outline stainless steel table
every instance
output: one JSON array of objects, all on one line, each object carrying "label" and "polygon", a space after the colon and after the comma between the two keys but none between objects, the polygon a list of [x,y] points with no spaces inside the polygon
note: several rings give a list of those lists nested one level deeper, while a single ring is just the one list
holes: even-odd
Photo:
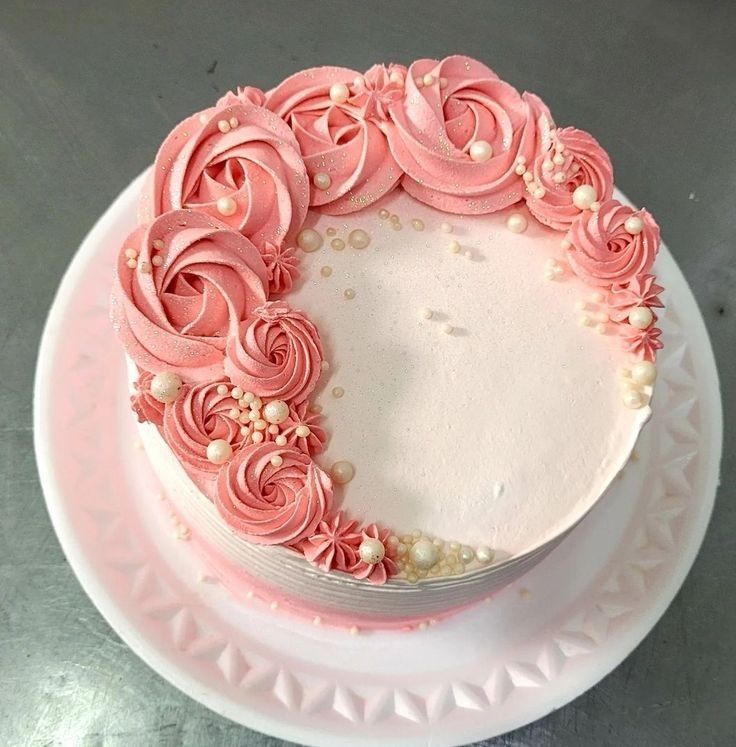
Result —
[{"label": "stainless steel table", "polygon": [[85,232],[123,186],[150,161],[160,141],[175,122],[240,82],[269,87],[296,69],[329,63],[364,69],[376,61],[401,61],[463,52],[486,61],[510,82],[543,95],[560,121],[593,131],[612,155],[623,191],[656,214],[667,242],[696,293],[714,342],[722,379],[727,428],[720,494],[703,550],[675,603],[637,651],[590,693],[539,722],[487,745],[726,745],[736,739],[736,605],[733,580],[736,567],[736,465],[732,424],[736,393],[736,3],[651,0],[608,2],[436,2],[302,3],[271,0],[262,3],[24,2],[5,0],[0,10],[0,455],[0,742],[4,745],[283,745],[228,722],[188,699],[152,672],[123,645],[84,595],[60,551],[44,507],[33,458],[30,396],[38,337],[57,282]]}]

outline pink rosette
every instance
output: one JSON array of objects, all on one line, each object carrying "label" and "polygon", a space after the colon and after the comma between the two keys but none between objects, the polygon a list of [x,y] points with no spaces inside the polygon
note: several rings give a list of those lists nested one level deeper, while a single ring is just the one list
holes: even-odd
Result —
[{"label": "pink rosette", "polygon": [[216,473],[222,466],[208,461],[206,454],[207,447],[211,441],[219,439],[227,441],[235,451],[243,442],[243,437],[240,431],[240,423],[229,416],[229,411],[238,405],[229,393],[221,394],[217,391],[218,386],[228,382],[221,380],[213,383],[207,383],[184,387],[178,398],[165,409],[163,428],[164,438],[172,450],[184,465],[203,472]]},{"label": "pink rosette", "polygon": [[165,405],[154,398],[150,390],[150,386],[154,375],[146,371],[141,371],[134,385],[136,393],[130,396],[131,406],[137,417],[139,423],[148,422],[161,426],[163,423]]},{"label": "pink rosette", "polygon": [[[517,158],[522,156],[530,163],[552,127],[551,115],[542,102],[532,94],[520,94],[483,64],[467,57],[451,56],[441,61],[425,59],[414,62],[408,70],[405,97],[389,107],[394,127],[388,130],[389,146],[394,157],[405,174],[401,184],[412,196],[445,212],[468,214],[482,214],[500,210],[519,201],[523,195],[523,180],[516,172]],[[475,162],[468,153],[474,141],[485,141],[492,146],[492,156],[483,162]],[[431,75],[431,85],[417,84]]]},{"label": "pink rosette", "polygon": [[[660,234],[659,228],[649,212],[643,209],[637,211],[614,200],[604,201],[597,212],[585,211],[573,222],[565,237],[571,246],[567,251],[567,258],[574,272],[587,283],[594,286],[607,287],[626,283],[647,272],[651,269],[659,247]],[[626,219],[636,216],[642,219],[644,226],[640,233],[630,234],[625,227]]]},{"label": "pink rosette", "polygon": [[[289,416],[280,426],[281,432],[287,439],[287,443],[312,456],[323,452],[328,440],[328,435],[323,426],[324,416],[319,413],[311,412],[307,400],[297,404],[291,404],[289,408]],[[305,426],[309,428],[309,435],[305,437],[297,435],[298,426]]]},{"label": "pink rosette", "polygon": [[607,298],[607,303],[609,316],[613,321],[620,322],[626,321],[631,311],[636,307],[665,308],[659,296],[665,289],[656,282],[655,276],[645,274],[634,278],[627,284],[613,286]]},{"label": "pink rosette", "polygon": [[624,349],[634,354],[639,358],[653,362],[656,357],[656,352],[664,346],[660,338],[661,334],[661,330],[652,324],[644,329],[639,329],[628,324],[621,325],[620,332],[622,339]]},{"label": "pink rosette", "polygon": [[261,107],[265,105],[265,93],[259,88],[250,86],[242,87],[238,86],[235,90],[226,92],[216,103],[217,108],[231,107],[240,104],[249,104]]},{"label": "pink rosette", "polygon": [[300,261],[294,248],[283,245],[276,245],[266,242],[260,251],[267,269],[269,285],[269,296],[287,293],[291,290],[295,281],[299,278],[300,274],[298,269]]},{"label": "pink rosette", "polygon": [[352,84],[352,94],[348,102],[358,108],[363,118],[386,122],[389,120],[389,107],[403,98],[405,81],[407,70],[405,66],[393,64],[385,65],[378,64],[373,66],[362,76],[358,76]]},{"label": "pink rosette", "polygon": [[[598,202],[603,202],[611,198],[613,193],[613,169],[609,156],[594,138],[586,132],[575,128],[566,128],[553,131],[548,147],[537,155],[528,172],[532,177],[526,184],[526,202],[531,213],[540,222],[558,231],[566,231],[582,211],[573,204],[572,195],[576,188],[582,185],[593,186]],[[544,196],[534,196],[538,192]]]},{"label": "pink rosette", "polygon": [[226,351],[225,369],[231,380],[245,391],[250,391],[265,399],[279,399],[298,403],[306,399],[314,388],[320,374],[323,355],[322,344],[317,329],[301,312],[292,310],[283,301],[267,303],[256,310],[250,320],[243,324],[241,333],[229,340]]},{"label": "pink rosette", "polygon": [[[343,103],[335,103],[329,96],[332,84],[341,83],[350,87],[361,74],[350,69],[337,67],[322,67],[305,70],[289,77],[267,94],[266,106],[284,119],[291,128],[299,144],[311,183],[316,174],[328,174],[331,185],[326,189],[312,188],[309,204],[331,215],[346,214],[365,208],[393,189],[398,183],[401,173],[390,153],[383,128],[371,117],[363,116],[366,106],[364,85],[371,84],[364,77],[357,105],[348,100]],[[379,95],[382,101],[394,91],[390,93],[384,91]]]},{"label": "pink rosette", "polygon": [[330,510],[332,499],[332,484],[329,476],[316,466],[308,456],[289,446],[280,447],[271,442],[244,447],[219,471],[217,485],[216,506],[223,519],[249,541],[259,544],[294,544],[314,534],[325,513]]},{"label": "pink rosette", "polygon": [[331,517],[325,517],[319,524],[314,534],[300,543],[297,549],[302,552],[307,560],[325,571],[335,570],[349,573],[358,561],[358,551],[362,538],[357,521],[347,519],[344,513],[340,511]]},{"label": "pink rosette", "polygon": [[359,558],[352,569],[352,573],[355,578],[366,580],[375,585],[385,584],[388,579],[397,573],[397,566],[393,559],[389,557],[390,548],[388,544],[388,539],[391,534],[390,529],[380,528],[374,523],[362,529],[361,541],[372,538],[380,540],[384,546],[386,553],[384,557],[378,564],[368,564]]},{"label": "pink rosette", "polygon": [[[147,181],[140,200],[139,221],[144,223],[169,210],[188,208],[206,213],[239,231],[260,248],[267,241],[274,243],[293,242],[306,216],[309,198],[309,185],[297,142],[285,123],[265,108],[245,103],[234,103],[224,107],[215,107],[188,118],[174,128],[164,141],[157,155],[151,177]],[[217,208],[220,199],[231,201],[224,211]]]},{"label": "pink rosette", "polygon": [[[259,252],[247,238],[203,214],[191,211],[175,211],[161,216],[147,228],[139,227],[127,239],[120,251],[111,300],[111,317],[114,327],[128,354],[141,369],[155,373],[173,369],[183,376],[196,382],[209,381],[222,376],[226,336],[237,334],[239,324],[250,316],[266,300],[267,273]],[[129,267],[128,250],[137,251],[136,268]]]}]

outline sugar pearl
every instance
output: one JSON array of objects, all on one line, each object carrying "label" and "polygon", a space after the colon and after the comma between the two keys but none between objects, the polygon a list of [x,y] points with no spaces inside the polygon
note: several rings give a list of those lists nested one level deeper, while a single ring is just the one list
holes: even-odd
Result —
[{"label": "sugar pearl", "polygon": [[356,229],[351,231],[348,237],[348,244],[355,249],[365,249],[370,243],[370,235],[364,230],[360,229]]},{"label": "sugar pearl", "polygon": [[414,230],[419,231],[423,231],[425,226],[424,222],[420,219],[412,219],[411,223]]},{"label": "sugar pearl", "polygon": [[427,307],[425,307],[420,310],[420,314],[423,318],[428,320],[432,318],[433,314],[433,310]]},{"label": "sugar pearl", "polygon": [[628,320],[632,326],[638,329],[645,329],[651,325],[653,321],[653,314],[648,307],[641,306],[635,308],[629,313]]},{"label": "sugar pearl", "polygon": [[390,214],[388,210],[384,209],[381,209],[378,211],[378,215],[381,220],[385,220],[389,218]]},{"label": "sugar pearl", "polygon": [[359,554],[362,561],[367,564],[371,565],[375,565],[381,562],[385,556],[385,548],[383,544],[379,539],[371,538],[367,538],[359,545]]},{"label": "sugar pearl", "polygon": [[469,151],[470,158],[474,161],[480,163],[488,161],[493,156],[493,149],[490,143],[484,140],[476,140],[471,145]]},{"label": "sugar pearl", "polygon": [[545,160],[542,164],[542,170],[546,172],[550,172],[554,169],[554,165],[552,161],[550,160]]},{"label": "sugar pearl", "polygon": [[289,417],[289,407],[287,403],[281,400],[272,400],[266,404],[262,411],[264,419],[269,423],[277,425],[284,422]]},{"label": "sugar pearl", "polygon": [[532,173],[528,171],[527,171],[523,173],[523,178],[524,182],[528,184],[531,183],[534,179],[534,177]]},{"label": "sugar pearl", "polygon": [[232,398],[237,400],[241,399],[244,395],[242,388],[235,386],[231,391],[231,396]]},{"label": "sugar pearl", "polygon": [[565,174],[562,172],[557,172],[552,176],[554,183],[559,184],[563,183],[565,180]]},{"label": "sugar pearl", "polygon": [[319,249],[323,243],[323,239],[320,233],[313,229],[309,228],[305,228],[297,235],[297,244],[305,253],[313,252]]},{"label": "sugar pearl", "polygon": [[431,73],[426,73],[423,78],[423,82],[424,86],[431,86],[435,82],[435,78],[434,77]]},{"label": "sugar pearl", "polygon": [[526,167],[524,165],[520,164],[515,167],[515,173],[520,176],[524,175],[526,171]]},{"label": "sugar pearl", "polygon": [[231,117],[229,120],[230,127],[234,129],[235,128],[237,128],[239,124],[239,120],[235,117]]},{"label": "sugar pearl", "polygon": [[245,401],[248,404],[252,403],[256,399],[254,394],[251,392],[244,392],[242,397]]},{"label": "sugar pearl", "polygon": [[539,186],[540,187],[535,188],[533,192],[533,196],[537,199],[541,199],[545,196],[546,192],[546,191],[543,187]]},{"label": "sugar pearl", "polygon": [[221,395],[225,395],[228,393],[228,389],[227,385],[223,384],[219,384],[217,388],[217,393]]},{"label": "sugar pearl", "polygon": [[483,564],[487,564],[493,559],[494,555],[493,551],[489,547],[485,546],[479,546],[476,550],[476,556],[479,562]]},{"label": "sugar pearl", "polygon": [[328,173],[321,172],[315,174],[313,178],[313,182],[316,188],[323,190],[327,190],[331,185],[331,178]]},{"label": "sugar pearl", "polygon": [[403,75],[399,71],[395,70],[391,72],[389,77],[389,81],[397,85],[403,85],[404,81]]},{"label": "sugar pearl", "polygon": [[264,435],[261,431],[257,431],[253,433],[252,432],[251,438],[254,443],[259,443],[263,441],[264,439]]},{"label": "sugar pearl", "polygon": [[176,373],[170,372],[162,372],[153,377],[150,384],[150,391],[153,397],[158,401],[165,404],[175,401],[179,395],[182,385],[182,380]]},{"label": "sugar pearl", "polygon": [[138,257],[138,253],[135,249],[131,248],[127,248],[124,253],[125,256],[130,259],[135,259]]},{"label": "sugar pearl", "polygon": [[229,442],[223,439],[217,439],[212,441],[207,445],[206,452],[206,456],[209,461],[214,464],[222,464],[232,457],[232,448]]},{"label": "sugar pearl", "polygon": [[335,103],[340,104],[345,103],[349,97],[349,88],[343,83],[335,83],[330,87],[329,94],[330,99]]},{"label": "sugar pearl", "polygon": [[460,243],[455,240],[453,240],[449,245],[449,251],[454,254],[456,254],[460,252],[461,251],[461,247]]},{"label": "sugar pearl", "polygon": [[351,481],[355,474],[355,469],[352,463],[348,461],[343,460],[334,463],[331,468],[330,473],[334,482],[338,484],[345,484]]},{"label": "sugar pearl", "polygon": [[254,422],[261,419],[261,415],[260,410],[255,409],[257,410],[250,410],[250,411],[247,415],[248,419],[253,422]]},{"label": "sugar pearl", "polygon": [[638,234],[642,232],[644,228],[644,222],[642,218],[636,215],[633,215],[625,220],[624,226],[625,230],[630,234],[634,235]]},{"label": "sugar pearl", "polygon": [[597,199],[596,190],[590,185],[584,184],[577,187],[573,193],[573,203],[578,209],[582,210],[589,209],[590,207]]},{"label": "sugar pearl", "polygon": [[337,229],[333,227],[328,227],[325,232],[327,236],[334,237],[337,233]]},{"label": "sugar pearl", "polygon": [[135,269],[137,266],[137,260],[133,258],[129,258],[126,262],[127,267],[131,269]]},{"label": "sugar pearl", "polygon": [[424,570],[428,570],[438,562],[440,555],[439,551],[432,541],[427,538],[421,538],[410,547],[409,556],[414,565],[419,569]]},{"label": "sugar pearl", "polygon": [[224,216],[231,216],[237,211],[237,204],[232,197],[226,196],[228,197],[222,197],[217,200],[216,206],[219,213]]},{"label": "sugar pearl", "polygon": [[452,233],[453,227],[452,229],[452,225],[447,222],[442,222],[440,226],[440,230],[445,233]]},{"label": "sugar pearl", "polygon": [[261,419],[256,419],[253,423],[254,428],[259,431],[265,431],[268,425],[265,420]]},{"label": "sugar pearl", "polygon": [[164,263],[164,258],[159,255],[154,255],[151,260],[153,266],[158,267],[162,266]]},{"label": "sugar pearl", "polygon": [[303,424],[301,424],[295,429],[295,433],[297,437],[302,438],[306,438],[311,435],[311,431],[309,427]]},{"label": "sugar pearl", "polygon": [[634,389],[627,389],[623,395],[623,402],[625,406],[631,409],[640,409],[645,403],[645,398],[642,393]]},{"label": "sugar pearl", "polygon": [[471,562],[475,557],[475,553],[472,548],[467,546],[463,546],[460,550],[460,557],[463,563],[467,564]]},{"label": "sugar pearl", "polygon": [[527,229],[528,225],[527,217],[520,213],[512,213],[507,219],[506,223],[507,229],[516,234],[522,233]]},{"label": "sugar pearl", "polygon": [[345,243],[342,239],[338,238],[333,238],[330,243],[331,248],[336,251],[342,251],[345,247]]},{"label": "sugar pearl", "polygon": [[332,393],[333,397],[338,398],[338,399],[343,397],[345,393],[344,389],[341,387],[337,386],[332,389]]},{"label": "sugar pearl", "polygon": [[278,467],[282,466],[283,462],[283,458],[279,455],[275,455],[273,456],[272,456],[270,461],[273,466]]},{"label": "sugar pearl", "polygon": [[350,288],[349,288],[344,291],[344,296],[347,300],[351,300],[354,299],[356,294],[354,289]]},{"label": "sugar pearl", "polygon": [[657,376],[657,370],[655,364],[649,361],[640,361],[632,366],[630,374],[632,379],[637,383],[643,385],[649,385],[653,384]]},{"label": "sugar pearl", "polygon": [[226,120],[223,119],[218,121],[218,128],[222,134],[226,133],[230,131],[231,127],[230,123]]},{"label": "sugar pearl", "polygon": [[281,434],[276,436],[275,441],[275,442],[278,446],[282,446],[286,445],[287,441],[287,437],[285,435]]},{"label": "sugar pearl", "polygon": [[454,329],[452,325],[448,323],[446,323],[442,325],[442,332],[447,335],[451,335],[453,333]]},{"label": "sugar pearl", "polygon": [[163,250],[165,246],[164,241],[160,239],[157,239],[152,242],[153,249],[158,251]]}]

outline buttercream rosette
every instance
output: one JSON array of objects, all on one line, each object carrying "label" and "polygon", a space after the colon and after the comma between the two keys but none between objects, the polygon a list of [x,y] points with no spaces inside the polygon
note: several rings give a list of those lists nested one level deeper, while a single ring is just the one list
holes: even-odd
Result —
[{"label": "buttercream rosette", "polygon": [[139,375],[134,384],[135,393],[130,398],[132,410],[135,412],[140,423],[147,422],[152,423],[159,426],[163,424],[165,405],[154,397],[150,391],[150,387],[153,376],[150,372],[144,371],[140,371]]},{"label": "buttercream rosette", "polygon": [[[328,435],[323,425],[324,417],[321,413],[313,412],[306,400],[297,404],[292,403],[289,408],[289,417],[280,425],[280,432],[286,437],[289,444],[312,456],[323,452],[328,440]],[[297,432],[298,426],[306,426],[309,430],[309,434],[301,437]]]},{"label": "buttercream rosette", "polygon": [[[310,205],[332,215],[346,214],[365,208],[389,192],[398,184],[401,174],[388,147],[385,121],[377,121],[381,106],[391,97],[401,93],[400,86],[389,81],[384,85],[375,71],[365,78],[356,71],[339,67],[320,67],[306,70],[292,75],[267,94],[266,105],[290,126],[298,142],[311,183],[316,174],[327,174],[331,180],[328,189],[311,189]],[[348,86],[348,93],[358,77],[362,81],[353,92],[357,99],[338,103],[330,99],[330,88],[336,83]],[[379,87],[371,105],[366,94],[368,85]]]},{"label": "buttercream rosette", "polygon": [[378,539],[387,551],[382,560],[374,564],[368,564],[359,557],[351,571],[354,577],[362,580],[366,580],[375,585],[381,585],[397,573],[398,568],[394,560],[389,555],[390,547],[388,539],[392,532],[388,529],[380,527],[374,523],[367,526],[362,529],[361,541],[369,539]]},{"label": "buttercream rosette", "polygon": [[[276,244],[293,242],[305,218],[309,200],[309,186],[305,169],[294,135],[281,119],[265,108],[247,103],[231,103],[224,106],[214,107],[188,118],[174,128],[164,141],[157,155],[152,173],[143,190],[139,207],[139,221],[144,223],[170,210],[188,208],[202,212],[225,222],[260,247],[267,241]],[[234,212],[218,210],[218,199],[234,200]]]},{"label": "buttercream rosette", "polygon": [[[520,94],[482,63],[464,56],[450,56],[441,61],[426,59],[418,60],[410,66],[406,80],[406,96],[390,106],[390,115],[395,126],[387,131],[392,154],[405,174],[401,186],[417,199],[446,212],[465,214],[480,214],[498,211],[522,199],[524,188],[521,176],[516,173],[517,160],[521,155],[530,163],[553,126],[551,115],[540,99],[529,93]],[[474,141],[486,141],[492,147],[492,155],[484,162],[474,161],[468,153]],[[432,84],[418,86],[417,81],[423,81],[431,75]]]},{"label": "buttercream rosette", "polygon": [[[573,222],[565,237],[571,246],[565,251],[571,268],[582,280],[592,286],[605,287],[627,283],[651,269],[659,247],[660,233],[658,226],[649,212],[644,209],[635,210],[612,199],[602,203],[597,211],[586,210]],[[625,226],[626,220],[637,215],[643,222],[643,230],[636,234],[629,233]]]},{"label": "buttercream rosette", "polygon": [[299,258],[294,248],[283,244],[277,246],[267,241],[261,249],[261,255],[266,266],[269,284],[269,295],[280,295],[289,292],[300,275],[299,270]]},{"label": "buttercream rosette", "polygon": [[626,284],[613,286],[607,297],[607,305],[610,318],[616,322],[622,322],[626,320],[633,308],[646,306],[651,309],[665,307],[659,296],[665,289],[657,283],[654,275],[646,274],[636,277]]},{"label": "buttercream rosette", "polygon": [[623,345],[624,349],[632,353],[637,357],[649,361],[654,361],[658,350],[662,348],[663,344],[660,338],[662,330],[655,326],[653,322],[650,326],[644,329],[640,329],[628,324],[621,325],[619,331],[622,337]]},{"label": "buttercream rosette", "polygon": [[319,524],[313,534],[301,542],[297,549],[301,551],[307,560],[325,571],[335,570],[349,572],[354,568],[359,559],[358,550],[362,539],[362,535],[357,521],[350,519],[341,511],[332,516],[326,516]]},{"label": "buttercream rosette", "polygon": [[223,384],[228,385],[225,380],[185,387],[176,400],[165,408],[163,431],[166,442],[184,465],[202,472],[215,473],[221,468],[206,458],[207,447],[211,441],[221,439],[229,443],[235,451],[244,441],[239,422],[229,416],[229,411],[237,405],[229,393],[220,394],[217,387]]},{"label": "buttercream rosette", "polygon": [[265,399],[280,399],[296,404],[306,399],[314,388],[320,375],[323,356],[323,349],[319,334],[315,326],[301,311],[292,310],[284,301],[272,301],[256,309],[250,319],[242,324],[240,334],[229,339],[226,351],[225,369],[232,382],[246,391],[250,391]]},{"label": "buttercream rosette", "polygon": [[[140,226],[127,238],[120,251],[111,299],[111,316],[114,327],[128,354],[141,369],[155,373],[172,370],[195,382],[211,381],[221,377],[227,336],[237,334],[238,326],[265,302],[268,282],[266,268],[258,251],[252,243],[238,232],[202,213],[191,211],[172,211],[158,218],[148,228]],[[127,250],[137,251],[136,268],[128,267]],[[162,264],[153,263],[154,255],[162,258]]]},{"label": "buttercream rosette", "polygon": [[227,92],[216,102],[216,107],[221,108],[234,106],[238,104],[249,104],[257,106],[264,106],[265,100],[265,93],[259,87],[247,86],[243,87],[239,86],[235,89]]},{"label": "buttercream rosette", "polygon": [[324,515],[329,511],[332,501],[332,484],[330,478],[307,455],[290,446],[280,447],[271,442],[245,446],[220,470],[217,481],[216,506],[223,519],[246,539],[257,544],[293,544],[313,535]]},{"label": "buttercream rosette", "polygon": [[541,223],[559,231],[566,231],[582,211],[573,204],[573,194],[576,188],[582,185],[593,186],[598,202],[604,202],[613,196],[613,169],[609,156],[593,136],[582,130],[568,127],[554,130],[546,145],[537,155],[528,171],[533,178],[527,182],[525,198],[528,207],[533,216]]}]

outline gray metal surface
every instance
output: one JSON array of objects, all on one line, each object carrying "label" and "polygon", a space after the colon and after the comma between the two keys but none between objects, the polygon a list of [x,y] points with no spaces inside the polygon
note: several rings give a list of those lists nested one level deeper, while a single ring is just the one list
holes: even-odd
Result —
[{"label": "gray metal surface", "polygon": [[123,186],[150,161],[160,141],[175,122],[240,82],[269,87],[296,69],[329,62],[363,70],[375,61],[402,61],[461,52],[486,60],[503,78],[543,95],[560,123],[577,125],[596,134],[612,156],[620,185],[631,199],[652,209],[662,226],[664,237],[696,293],[714,343],[722,377],[727,430],[719,501],[702,552],[676,601],[638,650],[591,692],[535,724],[485,745],[733,745],[736,732],[736,603],[732,586],[736,561],[736,465],[731,417],[736,403],[736,140],[736,3],[723,2],[467,2],[293,3],[276,0],[260,3],[38,3],[5,1],[0,8],[0,601],[0,742],[4,745],[67,744],[104,745],[280,745],[285,743],[251,732],[209,712],[164,682],[122,644],[85,596],[62,555],[49,522],[37,479],[32,449],[31,390],[37,342],[55,286],[85,232]]}]

